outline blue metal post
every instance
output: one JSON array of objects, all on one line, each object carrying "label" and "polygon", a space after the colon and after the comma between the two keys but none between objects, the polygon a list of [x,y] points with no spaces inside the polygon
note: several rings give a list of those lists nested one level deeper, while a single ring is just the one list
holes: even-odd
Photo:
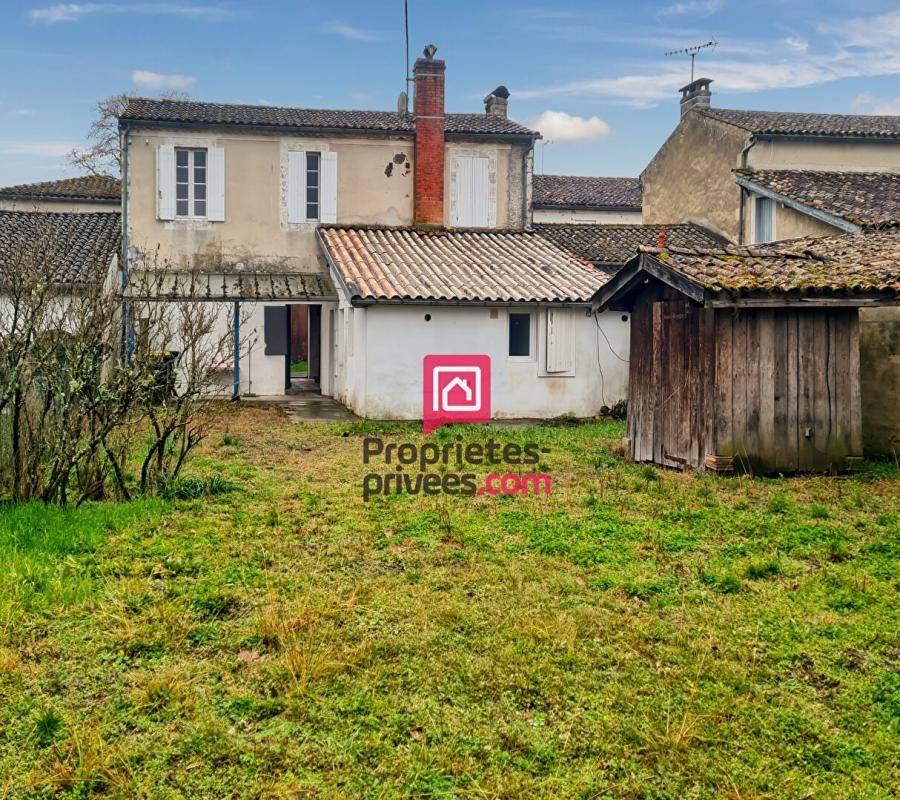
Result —
[{"label": "blue metal post", "polygon": [[240,303],[235,300],[234,305],[233,330],[234,328],[234,365],[233,370],[234,376],[233,399],[238,399],[240,395],[240,367],[239,363],[240,353]]}]

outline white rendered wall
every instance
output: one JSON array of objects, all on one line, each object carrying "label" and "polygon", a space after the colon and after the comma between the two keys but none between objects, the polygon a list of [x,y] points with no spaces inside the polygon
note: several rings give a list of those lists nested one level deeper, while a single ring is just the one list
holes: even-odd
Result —
[{"label": "white rendered wall", "polygon": [[549,209],[535,208],[533,214],[534,223],[551,223],[564,224],[568,223],[585,224],[633,224],[637,225],[642,223],[642,211],[616,211]]}]

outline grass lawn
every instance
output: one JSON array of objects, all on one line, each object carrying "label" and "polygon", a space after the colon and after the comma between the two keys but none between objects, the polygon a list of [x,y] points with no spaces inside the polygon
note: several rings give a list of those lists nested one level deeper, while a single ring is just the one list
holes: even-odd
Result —
[{"label": "grass lawn", "polygon": [[[0,797],[233,798],[817,798],[895,798],[900,760],[900,640],[897,614],[900,474],[894,465],[871,464],[853,477],[781,480],[719,479],[659,471],[624,463],[614,455],[623,428],[617,422],[527,429],[464,428],[465,441],[533,441],[551,450],[541,465],[555,477],[551,497],[394,497],[361,501],[363,435],[376,433],[392,441],[420,438],[416,425],[307,426],[287,423],[277,409],[223,407],[220,422],[193,462],[181,499],[64,511],[33,506],[0,510]],[[440,429],[431,439],[450,442],[459,430]]]},{"label": "grass lawn", "polygon": [[296,360],[291,362],[291,375],[306,375],[308,371],[308,362],[305,360]]}]

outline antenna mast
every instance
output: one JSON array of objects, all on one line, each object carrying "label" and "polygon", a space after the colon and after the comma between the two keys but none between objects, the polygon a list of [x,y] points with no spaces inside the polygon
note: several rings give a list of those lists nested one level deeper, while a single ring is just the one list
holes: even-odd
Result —
[{"label": "antenna mast", "polygon": [[714,49],[718,44],[716,37],[712,36],[710,40],[704,43],[680,49],[670,51],[665,53],[665,56],[670,56],[684,54],[690,55],[691,59],[691,82],[694,82],[695,63],[695,59],[697,55],[701,50],[709,48]]},{"label": "antenna mast", "polygon": [[410,82],[411,83],[410,71],[409,36],[409,23],[408,0],[404,0],[404,31],[405,53],[405,69],[406,73],[405,78],[405,87],[408,95]]}]

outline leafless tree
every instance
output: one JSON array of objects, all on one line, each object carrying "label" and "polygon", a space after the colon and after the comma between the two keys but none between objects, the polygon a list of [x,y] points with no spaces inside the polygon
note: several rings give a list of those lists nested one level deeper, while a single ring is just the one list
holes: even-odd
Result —
[{"label": "leafless tree", "polygon": [[[131,98],[137,96],[130,93],[123,93],[97,101],[97,115],[91,124],[87,137],[89,144],[85,149],[73,149],[69,155],[69,163],[88,174],[120,176],[121,172],[121,154],[118,125],[118,119]],[[188,97],[187,93],[176,90],[168,90],[159,95],[160,99],[184,100]]]}]

